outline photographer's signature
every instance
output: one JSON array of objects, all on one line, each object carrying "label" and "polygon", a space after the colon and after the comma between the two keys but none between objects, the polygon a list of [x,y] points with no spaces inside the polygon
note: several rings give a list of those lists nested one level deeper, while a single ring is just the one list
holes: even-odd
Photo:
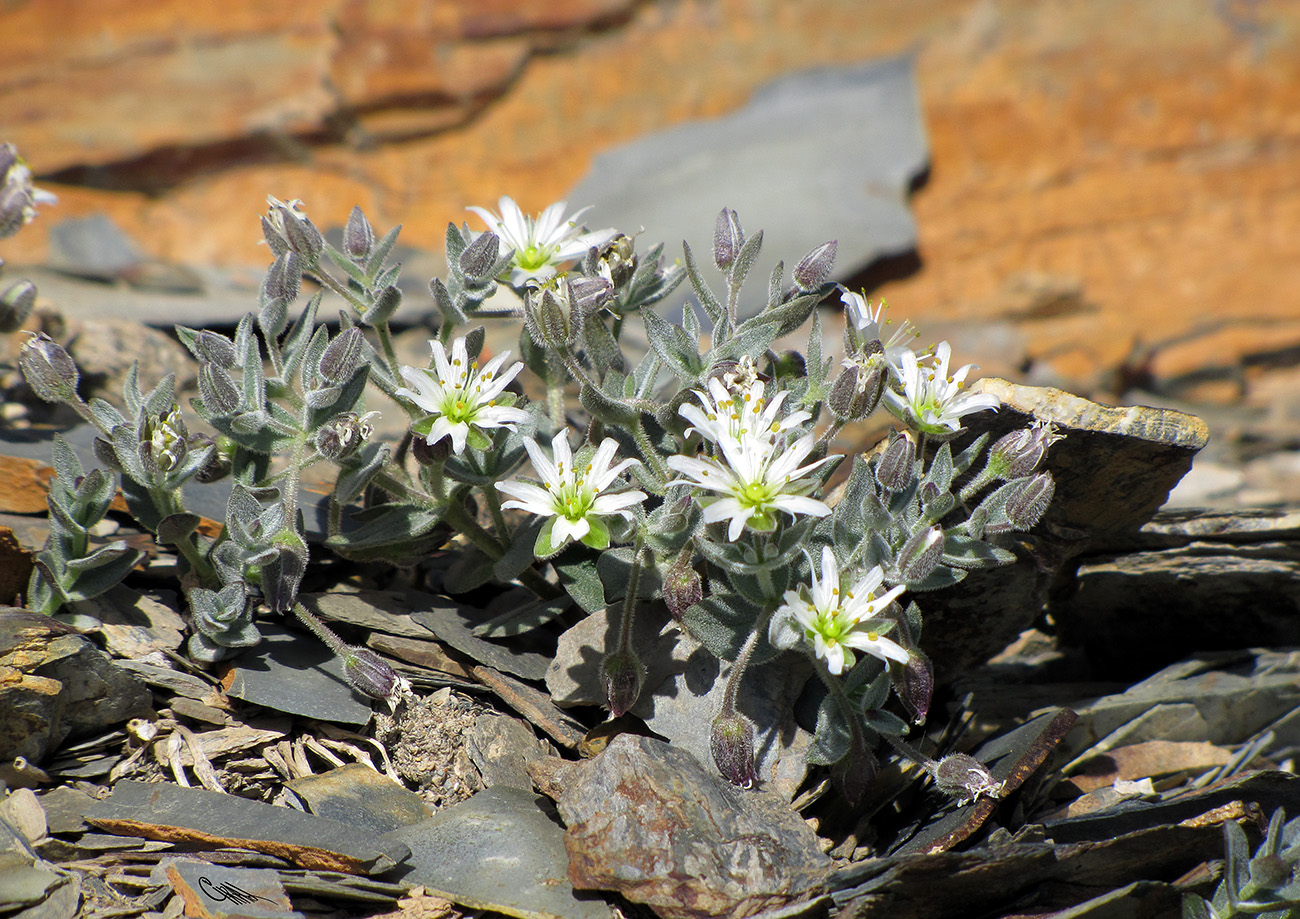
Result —
[{"label": "photographer's signature", "polygon": [[202,893],[212,900],[217,902],[228,901],[234,903],[249,903],[260,900],[277,905],[274,900],[249,893],[231,882],[214,883],[208,877],[200,876],[198,880],[198,886]]}]

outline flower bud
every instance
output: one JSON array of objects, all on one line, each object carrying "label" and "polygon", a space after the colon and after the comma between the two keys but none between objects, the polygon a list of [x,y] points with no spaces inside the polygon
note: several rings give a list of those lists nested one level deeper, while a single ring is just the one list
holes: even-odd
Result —
[{"label": "flower bud", "polygon": [[76,364],[63,347],[43,333],[35,333],[23,345],[19,353],[18,362],[28,384],[36,395],[43,400],[51,403],[78,402],[77,387],[79,380],[79,371]]},{"label": "flower bud", "polygon": [[490,280],[491,269],[495,266],[500,254],[500,241],[497,235],[489,231],[480,235],[470,243],[460,255],[458,264],[461,271],[471,282],[480,283]]},{"label": "flower bud", "polygon": [[663,586],[663,599],[674,619],[681,621],[686,610],[703,599],[703,579],[691,564],[693,553],[688,545],[678,556],[666,571]]},{"label": "flower bud", "polygon": [[895,432],[876,465],[875,474],[877,481],[883,488],[896,492],[904,491],[916,481],[915,461],[916,457],[916,445],[909,433],[905,432],[901,433]]},{"label": "flower bud", "polygon": [[1050,422],[1038,420],[1031,427],[1010,432],[995,442],[989,450],[988,468],[994,477],[1005,480],[1023,477],[1031,474],[1037,468],[1050,444],[1063,439],[1063,435],[1056,434]]},{"label": "flower bud", "polygon": [[583,315],[581,310],[576,307],[573,287],[566,277],[552,280],[538,290],[530,291],[526,299],[525,316],[531,332],[535,332],[538,342],[559,350],[567,349],[580,335]]},{"label": "flower bud", "polygon": [[909,646],[907,649],[909,657],[907,664],[890,663],[891,681],[901,703],[914,724],[921,725],[925,722],[932,699],[934,683],[933,667],[928,657],[918,649]]},{"label": "flower bud", "polygon": [[723,712],[712,723],[710,739],[712,757],[721,774],[734,785],[744,788],[752,788],[758,780],[755,758],[754,727],[747,719],[732,710]]},{"label": "flower bud", "polygon": [[843,370],[833,383],[826,402],[828,408],[839,420],[850,421],[859,420],[867,417],[874,411],[883,393],[887,378],[886,365],[877,341],[877,354],[843,361]]},{"label": "flower bud", "polygon": [[236,352],[232,341],[223,335],[206,330],[202,330],[198,334],[195,343],[195,350],[202,361],[210,362],[223,369],[228,369],[234,366],[236,362]]},{"label": "flower bud", "polygon": [[319,231],[301,209],[302,202],[296,199],[285,203],[269,195],[267,200],[270,207],[263,224],[268,243],[277,257],[287,250],[301,255],[304,267],[314,265],[324,247],[324,240]]},{"label": "flower bud", "polygon": [[[202,484],[207,484],[219,481],[229,475],[233,467],[231,458],[218,444],[217,449],[212,450],[209,454],[207,459],[195,474],[195,480]],[[210,444],[212,440],[203,435],[194,435],[192,440],[196,441],[190,445],[192,449],[199,449]],[[198,442],[198,438],[202,438],[202,442]]]},{"label": "flower bud", "polygon": [[899,551],[896,560],[896,566],[900,579],[910,583],[922,580],[935,570],[942,556],[944,544],[944,533],[940,527],[935,526],[912,535]]},{"label": "flower bud", "polygon": [[832,769],[832,777],[836,787],[841,793],[850,806],[855,807],[859,804],[864,794],[874,781],[878,773],[878,763],[873,753],[865,748],[860,748],[851,752],[835,764]]},{"label": "flower bud", "polygon": [[833,240],[822,244],[811,251],[795,266],[792,273],[795,284],[802,291],[814,290],[828,278],[833,267],[837,252],[837,241]]},{"label": "flower bud", "polygon": [[139,457],[146,470],[152,474],[169,472],[183,461],[188,451],[188,431],[178,408],[173,406],[167,413],[147,418],[141,426],[139,441]]},{"label": "flower bud", "polygon": [[744,243],[744,235],[736,213],[727,207],[719,213],[715,226],[714,249],[714,261],[719,269],[725,271],[734,263]]},{"label": "flower bud", "polygon": [[452,443],[450,438],[444,437],[431,444],[427,443],[425,438],[416,435],[411,442],[411,454],[421,466],[431,466],[445,462],[451,454]]},{"label": "flower bud", "polygon": [[53,194],[33,187],[31,170],[18,154],[13,144],[2,144],[0,148],[0,239],[10,237],[36,216],[35,204],[54,203],[57,199]]},{"label": "flower bud", "polygon": [[223,369],[212,363],[200,364],[198,379],[200,397],[205,408],[214,416],[226,416],[234,414],[239,408],[241,401],[241,394],[230,375]]},{"label": "flower bud", "polygon": [[620,232],[606,246],[599,256],[598,272],[616,288],[621,287],[627,283],[635,273],[637,266],[637,260],[633,240]]},{"label": "flower bud", "polygon": [[0,297],[0,333],[10,333],[18,330],[28,318],[36,301],[37,289],[31,282],[24,280],[11,285]]},{"label": "flower bud", "polygon": [[303,263],[301,256],[295,251],[288,250],[278,256],[276,260],[268,270],[263,281],[263,295],[268,300],[280,299],[286,304],[294,302],[301,290]]},{"label": "flower bud", "polygon": [[375,234],[370,223],[359,206],[354,206],[344,229],[342,241],[342,246],[345,253],[356,262],[364,262],[372,252],[375,241]]},{"label": "flower bud", "polygon": [[345,677],[350,685],[368,697],[385,701],[392,707],[404,696],[411,692],[410,683],[381,657],[369,648],[355,646],[346,646],[341,653]]},{"label": "flower bud", "polygon": [[950,754],[937,762],[931,762],[927,767],[939,789],[945,793],[959,799],[959,804],[973,803],[983,796],[991,799],[1002,798],[1004,783],[996,780],[984,764],[966,754]]},{"label": "flower bud", "polygon": [[359,327],[354,326],[343,331],[331,341],[323,353],[319,365],[321,375],[329,384],[340,384],[348,380],[364,360],[365,341],[362,331]]},{"label": "flower bud", "polygon": [[274,556],[261,567],[263,600],[272,612],[283,614],[291,610],[296,600],[301,582],[304,576],[308,559],[308,552],[300,537],[291,533],[288,538],[281,541]]},{"label": "flower bud", "polygon": [[611,716],[617,718],[626,713],[638,701],[643,685],[646,669],[637,656],[631,650],[624,650],[607,655],[602,665],[601,680],[602,688]]},{"label": "flower bud", "polygon": [[1007,500],[1005,510],[1007,517],[1017,530],[1029,530],[1040,520],[1054,496],[1055,485],[1051,473],[1043,472],[1023,481]]}]

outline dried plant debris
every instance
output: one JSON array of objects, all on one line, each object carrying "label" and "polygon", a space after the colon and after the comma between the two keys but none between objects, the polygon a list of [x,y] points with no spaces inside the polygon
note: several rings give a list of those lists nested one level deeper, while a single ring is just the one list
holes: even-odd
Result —
[{"label": "dried plant debris", "polygon": [[483,787],[481,776],[474,764],[466,743],[483,708],[471,700],[446,688],[423,698],[417,698],[398,708],[396,715],[376,714],[375,736],[387,749],[396,772],[414,787],[428,804],[435,809],[467,799]]}]

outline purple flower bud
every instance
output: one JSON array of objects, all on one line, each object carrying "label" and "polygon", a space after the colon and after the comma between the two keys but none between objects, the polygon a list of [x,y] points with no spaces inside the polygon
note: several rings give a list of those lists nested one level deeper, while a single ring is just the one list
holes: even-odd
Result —
[{"label": "purple flower bud", "polygon": [[863,747],[851,752],[835,764],[832,770],[832,777],[836,787],[851,807],[856,807],[878,774],[878,763],[874,755]]},{"label": "purple flower bud", "polygon": [[883,393],[887,378],[886,365],[878,342],[875,342],[876,353],[866,357],[844,361],[844,368],[832,385],[825,404],[837,418],[847,421],[864,419],[874,411]]},{"label": "purple flower bud", "polygon": [[990,449],[988,462],[990,470],[997,478],[1006,480],[1029,476],[1038,466],[1051,443],[1063,439],[1063,435],[1056,434],[1051,422],[1039,421],[1031,427],[1010,432],[995,442]]},{"label": "purple flower bud", "polygon": [[1051,473],[1043,472],[1024,480],[1007,500],[1005,508],[1006,515],[1017,530],[1029,530],[1040,520],[1054,496],[1055,485]]},{"label": "purple flower bud", "polygon": [[500,250],[499,237],[490,231],[479,235],[461,254],[458,263],[460,270],[470,281],[479,283],[490,280],[490,274],[499,257]]},{"label": "purple flower bud", "polygon": [[394,706],[402,696],[410,691],[409,683],[382,658],[370,649],[356,646],[346,646],[341,653],[345,677],[352,686],[370,698],[383,700]]},{"label": "purple flower bud", "polygon": [[902,491],[911,486],[916,479],[915,461],[916,457],[916,445],[909,434],[895,432],[891,437],[890,442],[883,452],[875,470],[876,479],[883,488],[896,492]]},{"label": "purple flower bud", "polygon": [[758,777],[755,759],[755,729],[750,721],[732,710],[723,712],[713,721],[710,739],[712,757],[721,774],[734,785],[744,788],[752,788],[758,783]]},{"label": "purple flower bud", "polygon": [[36,301],[37,289],[31,282],[23,280],[9,286],[0,297],[0,333],[10,333],[18,330],[28,318]]},{"label": "purple flower bud", "polygon": [[239,408],[241,401],[241,394],[230,375],[223,369],[212,363],[205,363],[200,365],[198,378],[200,397],[206,410],[214,416],[225,416],[234,414]]},{"label": "purple flower bud", "polygon": [[924,653],[913,647],[907,647],[909,658],[906,664],[891,662],[890,669],[892,683],[899,700],[914,724],[922,726],[925,722],[932,699],[934,683],[932,663]]},{"label": "purple flower bud", "polygon": [[208,361],[223,369],[228,369],[234,366],[236,362],[236,352],[232,341],[226,336],[206,330],[201,330],[198,334],[195,343],[195,350],[202,361]]},{"label": "purple flower bud", "polygon": [[278,299],[291,304],[298,296],[301,290],[303,263],[301,256],[295,251],[289,250],[279,255],[276,260],[268,270],[263,282],[263,293],[268,300]]},{"label": "purple flower bud", "polygon": [[278,545],[276,555],[261,567],[263,600],[272,612],[283,614],[291,610],[295,603],[308,560],[308,552],[300,537],[295,534],[291,534]]},{"label": "purple flower bud", "polygon": [[645,668],[633,652],[626,650],[613,653],[607,656],[603,662],[601,676],[602,689],[606,699],[606,704],[612,716],[616,718],[622,716],[635,704],[641,693],[645,674]]},{"label": "purple flower bud", "polygon": [[338,414],[317,431],[314,442],[318,453],[330,460],[339,461],[352,454],[373,435],[373,428],[368,420],[379,413],[368,413],[363,418],[352,412]]},{"label": "purple flower bud", "polygon": [[451,454],[451,439],[446,437],[440,439],[431,445],[424,438],[418,436],[413,439],[410,447],[412,455],[419,464],[425,466],[430,466],[445,462]]},{"label": "purple flower bud", "polygon": [[342,243],[344,252],[356,262],[362,262],[368,258],[373,249],[375,240],[374,232],[370,223],[359,206],[354,206],[344,229]]},{"label": "purple flower bud", "polygon": [[833,240],[822,244],[811,251],[796,265],[792,272],[795,283],[801,291],[809,291],[818,287],[828,278],[833,267],[837,251],[837,241]]},{"label": "purple flower bud", "polygon": [[354,326],[339,333],[326,348],[322,355],[319,366],[320,373],[328,383],[339,384],[348,380],[364,360],[365,341],[362,331],[359,327]]},{"label": "purple flower bud", "polygon": [[714,261],[719,269],[725,271],[734,263],[744,243],[744,234],[735,211],[725,207],[719,214],[715,226],[714,249]]},{"label": "purple flower bud", "polygon": [[959,804],[972,803],[983,797],[994,799],[1002,797],[1004,783],[995,779],[984,764],[966,754],[952,754],[936,762],[926,765],[937,786],[944,793],[959,799]]},{"label": "purple flower bud", "polygon": [[908,583],[922,580],[935,570],[941,560],[944,544],[943,530],[936,526],[914,534],[906,541],[898,553],[896,564],[900,579]]},{"label": "purple flower bud", "polygon": [[680,622],[687,609],[703,599],[703,580],[691,563],[693,554],[688,547],[674,561],[666,571],[663,586],[664,601],[673,617]]},{"label": "purple flower bud", "polygon": [[35,333],[22,347],[19,354],[18,363],[30,388],[42,400],[53,403],[78,402],[77,387],[79,380],[79,371],[76,364],[63,347],[43,333]]}]

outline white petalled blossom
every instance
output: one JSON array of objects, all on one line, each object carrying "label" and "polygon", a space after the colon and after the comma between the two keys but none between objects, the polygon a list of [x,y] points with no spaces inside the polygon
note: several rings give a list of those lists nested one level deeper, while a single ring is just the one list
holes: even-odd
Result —
[{"label": "white petalled blossom", "polygon": [[962,391],[963,383],[973,364],[964,365],[949,376],[950,346],[946,340],[936,346],[934,355],[924,366],[911,350],[903,349],[896,363],[891,362],[890,369],[900,389],[889,388],[882,397],[886,407],[901,420],[927,436],[949,437],[961,430],[961,419],[964,415],[987,409],[995,410],[1001,405],[998,396],[991,394],[976,394]]},{"label": "white petalled blossom", "polygon": [[450,356],[440,341],[430,340],[434,366],[431,370],[402,366],[399,371],[410,386],[399,389],[394,394],[409,399],[434,419],[425,440],[430,446],[445,437],[451,437],[453,453],[462,454],[469,439],[477,440],[479,448],[485,448],[483,430],[502,427],[515,431],[515,424],[530,421],[530,415],[509,405],[498,405],[497,400],[524,365],[518,361],[501,373],[497,372],[511,352],[506,351],[488,361],[482,368],[468,359],[465,337],[452,341]]},{"label": "white petalled blossom", "polygon": [[770,401],[765,399],[763,382],[743,374],[733,377],[737,381],[730,387],[715,377],[708,379],[708,392],[693,390],[700,405],[685,403],[679,408],[679,414],[692,423],[685,433],[688,438],[693,430],[716,445],[724,437],[740,438],[747,436],[756,437],[770,443],[779,435],[811,418],[810,412],[796,411],[778,420],[781,406],[787,393],[783,391],[776,394]]},{"label": "white petalled blossom", "polygon": [[889,363],[894,363],[905,349],[905,344],[916,337],[918,333],[907,320],[903,320],[886,340],[883,334],[883,327],[893,322],[884,318],[887,307],[883,299],[873,308],[865,297],[842,288],[841,299],[844,305],[847,319],[851,322],[852,335],[860,345],[864,346],[875,341],[879,341]]},{"label": "white petalled blossom", "polygon": [[512,198],[503,195],[499,200],[500,215],[481,207],[467,208],[482,218],[490,230],[500,238],[503,250],[514,250],[510,272],[510,283],[517,288],[531,281],[542,281],[555,275],[561,264],[583,257],[591,247],[601,248],[617,234],[613,228],[592,232],[583,232],[576,220],[590,208],[582,208],[566,219],[564,215],[566,202],[557,202],[546,208],[535,220],[524,214]]},{"label": "white petalled blossom", "polygon": [[631,507],[646,500],[646,494],[638,490],[607,492],[624,470],[640,461],[633,459],[626,459],[610,467],[617,451],[617,442],[611,438],[605,439],[581,470],[575,467],[567,433],[564,429],[552,439],[552,456],[548,457],[531,437],[523,442],[542,485],[518,481],[498,482],[495,488],[515,499],[504,503],[503,509],[517,508],[532,514],[550,518],[538,538],[539,554],[550,555],[571,539],[598,549],[606,548],[610,543],[609,529],[603,518],[614,516],[632,519]]},{"label": "white petalled blossom", "polygon": [[910,655],[906,649],[884,635],[895,623],[879,616],[905,589],[901,585],[882,592],[883,573],[878,565],[847,587],[831,547],[823,547],[820,577],[814,567],[810,583],[784,593],[785,603],[774,615],[770,630],[770,639],[776,647],[790,647],[795,636],[810,646],[817,657],[824,659],[830,673],[838,675],[852,668],[855,662],[855,652],[864,652],[887,662],[908,663]]},{"label": "white petalled blossom", "polygon": [[756,381],[743,391],[730,390],[711,379],[709,393],[695,392],[702,406],[682,405],[678,412],[719,451],[722,458],[671,456],[666,465],[684,477],[667,484],[701,487],[718,495],[701,499],[706,524],[729,519],[728,541],[735,541],[746,527],[763,533],[776,527],[776,511],[821,517],[831,513],[827,504],[808,496],[819,483],[805,477],[836,457],[827,457],[801,466],[813,449],[815,440],[811,432],[786,446],[781,435],[808,417],[806,412],[795,412],[783,419],[776,419],[784,393],[765,404],[761,383]]}]

